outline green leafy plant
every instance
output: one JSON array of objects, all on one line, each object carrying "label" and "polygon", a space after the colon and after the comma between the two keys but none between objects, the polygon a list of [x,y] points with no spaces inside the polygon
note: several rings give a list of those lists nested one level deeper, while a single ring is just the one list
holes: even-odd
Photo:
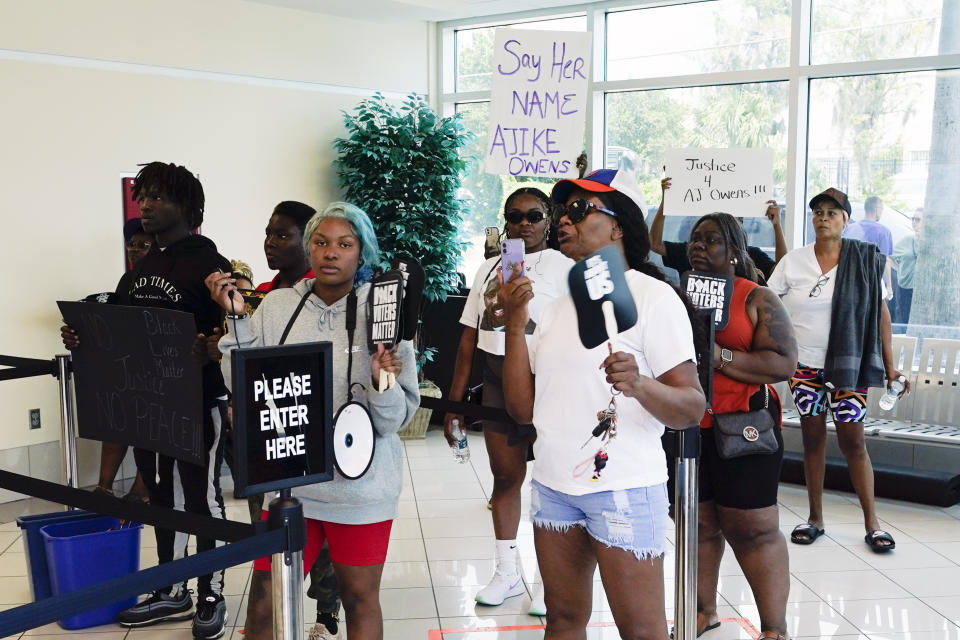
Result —
[{"label": "green leafy plant", "polygon": [[[424,302],[442,301],[457,288],[456,273],[458,260],[465,244],[457,238],[467,205],[457,196],[468,158],[461,158],[460,150],[474,137],[463,126],[458,115],[442,118],[419,96],[411,93],[399,106],[378,93],[344,114],[347,136],[333,141],[339,157],[334,164],[347,200],[364,209],[370,216],[377,235],[384,267],[397,256],[409,256],[419,261],[425,271]],[[432,359],[435,349],[418,345],[418,367]]]},{"label": "green leafy plant", "polygon": [[333,141],[339,156],[334,164],[347,199],[369,213],[376,231],[385,266],[396,256],[409,256],[419,261],[425,272],[424,298],[428,302],[445,300],[447,294],[456,290],[456,266],[465,244],[457,239],[466,205],[457,195],[468,160],[460,158],[460,150],[473,137],[461,124],[459,115],[443,119],[419,96],[412,94],[397,106],[378,93],[359,104],[353,111],[344,113],[347,136]]}]

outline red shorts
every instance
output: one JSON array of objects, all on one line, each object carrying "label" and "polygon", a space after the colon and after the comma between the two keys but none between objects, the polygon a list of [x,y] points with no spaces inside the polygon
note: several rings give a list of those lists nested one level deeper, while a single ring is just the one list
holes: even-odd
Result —
[{"label": "red shorts", "polygon": [[[369,524],[355,525],[327,522],[306,518],[306,543],[303,553],[303,563],[304,575],[308,574],[326,541],[329,542],[331,561],[350,566],[367,566],[385,563],[392,521],[388,520]],[[269,571],[271,567],[270,556],[254,560],[254,570]],[[266,521],[268,512],[263,510],[262,519]]]}]

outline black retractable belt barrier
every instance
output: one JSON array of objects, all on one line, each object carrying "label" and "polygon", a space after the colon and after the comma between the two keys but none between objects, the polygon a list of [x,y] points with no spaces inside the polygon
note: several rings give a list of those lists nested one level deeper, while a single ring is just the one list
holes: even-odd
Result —
[{"label": "black retractable belt barrier", "polygon": [[425,396],[421,396],[420,401],[420,406],[433,410],[460,414],[467,417],[483,419],[511,424],[517,422],[503,409],[482,406],[470,403],[456,402],[439,398],[430,398]]},{"label": "black retractable belt barrier", "polygon": [[700,430],[697,426],[681,430],[667,430],[671,460],[674,467],[674,494],[673,498],[675,527],[675,578],[674,635],[675,640],[693,640],[696,636],[697,548],[698,508],[698,461],[700,450]]},{"label": "black retractable belt barrier", "polygon": [[290,545],[302,550],[304,521],[290,518],[283,522],[273,522],[266,531],[266,523],[255,525],[203,516],[135,503],[114,497],[70,488],[6,471],[0,471],[0,487],[48,500],[82,508],[123,519],[230,542],[230,544],[119,578],[115,578],[61,595],[0,612],[0,637],[12,635],[131,596],[147,593],[199,576],[273,554],[293,550]]},{"label": "black retractable belt barrier", "polygon": [[0,355],[0,366],[9,367],[11,368],[0,370],[0,381],[45,375],[57,376],[57,364],[56,360],[48,360],[34,359],[11,356]]}]

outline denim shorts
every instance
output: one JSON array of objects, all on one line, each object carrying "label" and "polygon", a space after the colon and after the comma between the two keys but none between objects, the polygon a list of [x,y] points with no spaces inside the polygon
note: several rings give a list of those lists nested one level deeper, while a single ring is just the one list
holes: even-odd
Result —
[{"label": "denim shorts", "polygon": [[663,555],[667,548],[667,532],[669,525],[666,483],[645,487],[600,492],[581,495],[570,495],[550,489],[534,480],[532,484],[531,518],[535,526],[563,532],[573,526],[583,526],[590,536],[609,547],[616,547],[632,552],[639,560]]}]

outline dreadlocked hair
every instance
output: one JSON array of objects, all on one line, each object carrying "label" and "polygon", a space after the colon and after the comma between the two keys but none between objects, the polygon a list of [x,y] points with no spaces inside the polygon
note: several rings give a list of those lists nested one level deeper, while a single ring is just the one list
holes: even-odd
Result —
[{"label": "dreadlocked hair", "polygon": [[728,250],[735,259],[734,270],[735,275],[753,282],[757,282],[756,270],[753,260],[748,254],[746,236],[741,224],[734,217],[729,214],[717,212],[705,215],[698,219],[691,229],[690,236],[704,221],[712,221],[719,227]]},{"label": "dreadlocked hair", "polygon": [[132,196],[134,200],[139,200],[142,195],[154,189],[167,200],[177,205],[181,210],[189,228],[194,229],[202,224],[205,201],[203,189],[199,180],[185,167],[174,164],[155,161],[140,166],[142,167],[134,179]]},{"label": "dreadlocked hair", "polygon": [[597,197],[606,207],[617,213],[616,220],[623,232],[623,246],[628,268],[635,270],[667,284],[676,292],[684,306],[690,320],[695,344],[703,344],[710,339],[706,332],[710,329],[700,320],[701,312],[694,307],[684,292],[669,281],[661,269],[649,261],[650,242],[648,229],[640,208],[631,198],[619,192],[613,192],[589,192],[591,196]]},{"label": "dreadlocked hair", "polygon": [[[513,201],[518,197],[524,195],[529,195],[536,198],[543,205],[548,223],[548,230],[546,243],[548,248],[555,249],[559,249],[559,242],[557,236],[557,229],[553,222],[554,218],[553,213],[556,207],[549,195],[537,188],[533,187],[523,187],[512,192],[506,199],[504,205],[504,214],[508,211]],[[507,229],[504,225],[504,235]]]}]

